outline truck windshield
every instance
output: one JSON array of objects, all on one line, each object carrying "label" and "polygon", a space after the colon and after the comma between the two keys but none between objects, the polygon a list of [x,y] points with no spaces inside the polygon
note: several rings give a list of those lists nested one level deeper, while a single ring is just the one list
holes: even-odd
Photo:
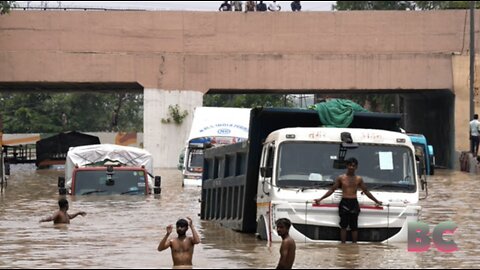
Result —
[{"label": "truck windshield", "polygon": [[74,186],[75,195],[80,195],[97,194],[101,195],[120,194],[145,194],[146,184],[145,178],[147,177],[144,171],[140,170],[114,170],[111,176],[107,175],[106,170],[81,170],[76,172],[75,177],[75,188]]},{"label": "truck windshield", "polygon": [[[339,147],[339,143],[299,142],[285,142],[279,145],[279,154],[277,176],[277,187],[307,188],[328,187],[332,185],[337,177],[345,173],[347,169],[335,169],[333,165],[334,160],[338,159]],[[416,185],[414,171],[414,159],[412,151],[407,146],[387,145],[359,144],[359,148],[348,149],[345,158],[355,157],[359,162],[358,168],[356,174],[362,177],[369,190],[379,190],[405,192],[416,192]]]},{"label": "truck windshield", "polygon": [[191,172],[201,172],[203,168],[203,149],[192,149],[190,153],[187,166],[187,170]]}]

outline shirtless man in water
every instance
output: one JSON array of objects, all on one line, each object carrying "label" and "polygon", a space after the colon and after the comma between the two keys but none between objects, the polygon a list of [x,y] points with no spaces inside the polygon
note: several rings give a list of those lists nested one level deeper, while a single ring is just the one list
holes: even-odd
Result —
[{"label": "shirtless man in water", "polygon": [[55,225],[56,224],[68,224],[70,223],[70,219],[72,219],[78,216],[79,215],[85,216],[86,212],[81,211],[74,214],[68,214],[67,212],[69,208],[68,200],[64,198],[60,198],[58,202],[60,210],[55,213],[52,216],[41,219],[39,222],[46,222],[53,221]]},{"label": "shirtless man in water", "polygon": [[352,242],[356,244],[358,237],[358,218],[360,211],[360,209],[357,198],[357,190],[360,188],[367,197],[374,201],[377,205],[381,205],[383,203],[377,200],[367,189],[361,177],[354,174],[358,166],[358,161],[354,158],[349,158],[346,162],[347,166],[347,170],[346,174],[340,175],[336,180],[333,186],[319,199],[313,200],[318,204],[322,200],[328,197],[338,188],[342,188],[342,199],[339,205],[339,209],[341,233],[340,235],[342,244],[346,242],[347,234],[346,228],[349,226],[352,233]]},{"label": "shirtless man in water", "polygon": [[286,218],[281,218],[276,221],[277,231],[278,235],[281,236],[282,240],[280,251],[280,258],[276,269],[292,269],[293,264],[295,259],[296,245],[294,239],[289,236],[289,230],[291,226],[291,221]]},{"label": "shirtless man in water", "polygon": [[[192,219],[187,216],[188,222],[184,219],[179,219],[176,223],[176,228],[178,237],[167,241],[173,229],[173,225],[168,225],[166,228],[167,232],[166,234],[159,244],[158,251],[162,251],[170,247],[173,261],[174,267],[191,267],[194,248],[194,245],[200,243],[200,239],[192,223]],[[193,237],[187,237],[186,234],[188,227],[190,227],[193,235]]]}]

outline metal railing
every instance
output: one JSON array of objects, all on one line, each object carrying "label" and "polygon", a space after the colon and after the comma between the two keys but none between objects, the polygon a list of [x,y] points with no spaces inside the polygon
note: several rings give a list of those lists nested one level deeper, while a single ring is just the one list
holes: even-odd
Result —
[{"label": "metal railing", "polygon": [[3,159],[5,163],[13,164],[24,163],[36,163],[36,144],[26,144],[24,145],[17,145],[13,146],[3,145],[2,148]]}]

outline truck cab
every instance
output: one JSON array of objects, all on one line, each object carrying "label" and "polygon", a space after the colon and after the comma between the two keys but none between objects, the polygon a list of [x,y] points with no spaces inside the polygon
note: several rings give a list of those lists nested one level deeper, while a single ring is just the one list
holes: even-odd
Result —
[{"label": "truck cab", "polygon": [[[406,135],[399,132],[372,129],[326,128],[287,128],[275,131],[268,136],[263,146],[257,193],[257,233],[260,238],[271,241],[280,241],[281,239],[276,233],[274,224],[277,219],[282,217],[290,219],[292,223],[290,234],[294,239],[311,242],[338,240],[338,205],[342,197],[341,188],[317,206],[314,201],[329,190],[339,176],[346,172],[345,160],[353,156],[360,162],[356,174],[361,176],[368,190],[379,200],[384,202],[384,206],[378,206],[359,190],[357,196],[362,213],[359,218],[359,241],[372,242],[400,242],[405,241],[408,221],[418,221],[420,207],[418,203],[421,189],[420,180],[416,173],[416,165],[412,143]],[[350,142],[341,140],[346,133],[351,138]]]},{"label": "truck cab", "polygon": [[250,109],[242,108],[212,107],[196,107],[194,113],[194,115],[189,137],[186,143],[183,158],[178,160],[183,162],[178,167],[182,172],[183,175],[182,186],[202,186],[202,180],[204,153],[206,149],[216,147],[237,143],[248,139],[248,131],[250,116]]},{"label": "truck cab", "polygon": [[306,242],[340,241],[338,205],[343,193],[339,190],[317,205],[314,199],[321,197],[334,183],[338,176],[345,173],[345,160],[354,156],[359,162],[357,174],[362,177],[369,191],[385,205],[378,206],[359,190],[357,194],[362,213],[359,219],[359,241],[372,242],[403,242],[407,240],[408,222],[418,222],[421,208],[419,204],[420,193],[424,193],[424,183],[418,173],[415,150],[409,136],[401,132],[398,127],[400,116],[395,114],[355,113],[349,127],[325,127],[316,111],[310,110],[279,108],[253,108],[251,112],[248,140],[240,143],[205,150],[200,217],[204,220],[211,220],[236,231],[256,234],[259,238],[269,241],[281,241],[281,237],[276,233],[275,221],[281,218],[291,219],[290,236],[296,240]]},{"label": "truck cab", "polygon": [[[415,148],[415,155],[419,163],[420,161],[420,166],[424,171],[425,175],[434,175],[435,163],[435,159],[433,146],[428,144],[425,136],[421,134],[408,133],[407,135],[409,136]],[[424,172],[419,172],[422,173]]]},{"label": "truck cab", "polygon": [[77,147],[71,147],[67,154],[67,158],[65,170],[65,177],[59,177],[58,184],[60,194],[79,195],[88,195],[93,194],[97,195],[128,194],[132,195],[139,194],[147,195],[152,193],[156,194],[160,194],[161,190],[161,180],[160,176],[153,176],[153,163],[151,155],[145,150],[133,147],[105,144],[91,145]]}]

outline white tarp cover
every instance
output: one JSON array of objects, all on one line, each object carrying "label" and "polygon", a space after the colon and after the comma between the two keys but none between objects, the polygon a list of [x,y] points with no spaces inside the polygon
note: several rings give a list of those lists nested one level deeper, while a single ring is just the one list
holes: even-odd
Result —
[{"label": "white tarp cover", "polygon": [[75,166],[82,167],[86,167],[87,165],[108,160],[113,161],[117,161],[129,167],[139,167],[144,166],[147,171],[148,172],[153,175],[153,157],[148,151],[135,147],[123,146],[111,144],[97,144],[95,145],[90,145],[74,147],[70,147],[69,152],[68,150],[65,166],[65,178],[67,183],[70,183],[73,171]]},{"label": "white tarp cover", "polygon": [[193,139],[207,137],[219,137],[226,136],[224,137],[248,138],[248,134],[251,109],[247,108],[208,107],[197,107],[195,109],[190,135],[187,142]]}]

